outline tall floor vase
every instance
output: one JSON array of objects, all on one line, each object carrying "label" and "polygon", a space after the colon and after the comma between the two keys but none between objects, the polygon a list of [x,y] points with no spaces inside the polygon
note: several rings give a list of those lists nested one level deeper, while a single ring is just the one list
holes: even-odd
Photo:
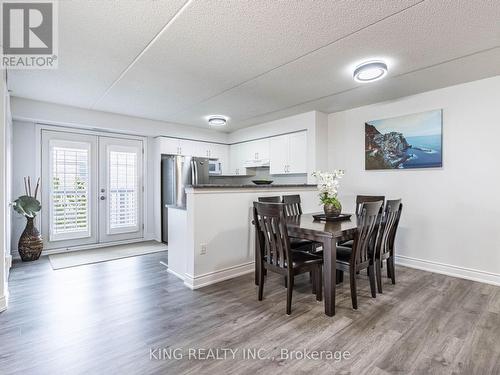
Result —
[{"label": "tall floor vase", "polygon": [[40,256],[43,249],[43,243],[42,239],[38,230],[34,224],[34,218],[27,218],[27,223],[25,228],[19,240],[18,247],[18,251],[22,261],[33,261],[39,259]]}]

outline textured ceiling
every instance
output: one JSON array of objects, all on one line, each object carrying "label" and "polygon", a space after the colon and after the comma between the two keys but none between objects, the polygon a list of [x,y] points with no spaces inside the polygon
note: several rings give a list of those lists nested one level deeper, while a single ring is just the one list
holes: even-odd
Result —
[{"label": "textured ceiling", "polygon": [[[225,132],[309,110],[332,112],[500,74],[500,2],[483,0],[365,0],[361,1],[307,0],[254,0],[250,1],[222,0],[135,0],[105,1],[74,0],[59,2],[59,66],[58,70],[10,71],[9,86],[16,96],[196,126],[207,127],[205,116],[216,113],[229,116],[231,120]],[[387,79],[369,84],[358,84],[351,79],[352,66],[361,61],[375,57],[387,59],[390,71]]]}]

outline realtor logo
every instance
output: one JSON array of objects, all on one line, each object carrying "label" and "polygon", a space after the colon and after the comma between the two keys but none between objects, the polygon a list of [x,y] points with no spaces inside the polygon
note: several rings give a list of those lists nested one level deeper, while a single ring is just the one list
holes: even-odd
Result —
[{"label": "realtor logo", "polygon": [[2,40],[3,44],[2,67],[14,69],[49,69],[57,67],[57,4],[51,1],[42,1],[32,0],[31,2],[5,1],[2,4]]}]

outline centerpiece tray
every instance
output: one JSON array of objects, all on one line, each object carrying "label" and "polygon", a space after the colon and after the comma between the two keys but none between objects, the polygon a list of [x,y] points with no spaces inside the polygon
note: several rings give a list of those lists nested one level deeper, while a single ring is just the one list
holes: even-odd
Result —
[{"label": "centerpiece tray", "polygon": [[313,217],[315,221],[323,221],[334,222],[346,220],[349,220],[352,215],[350,214],[340,214],[337,216],[328,216],[324,214],[314,214]]}]

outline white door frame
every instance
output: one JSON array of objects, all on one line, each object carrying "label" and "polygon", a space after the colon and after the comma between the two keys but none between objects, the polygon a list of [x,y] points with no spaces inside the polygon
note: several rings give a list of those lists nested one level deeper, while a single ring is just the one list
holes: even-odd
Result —
[{"label": "white door frame", "polygon": [[[48,130],[60,132],[92,135],[126,139],[142,140],[144,149],[143,158],[143,182],[144,186],[143,199],[143,217],[144,225],[143,236],[150,232],[146,218],[148,217],[148,207],[147,203],[149,198],[148,175],[149,171],[147,167],[148,163],[148,137],[135,135],[131,134],[108,131],[98,131],[77,127],[71,127],[60,125],[53,125],[45,123],[35,122],[35,154],[38,155],[38,162],[36,162],[36,175],[40,177],[42,168],[42,130]],[[84,250],[109,246],[143,241],[150,238],[144,238],[93,244],[44,250],[43,254],[49,255],[58,253]],[[37,218],[37,225],[41,229],[41,214]],[[42,208],[44,203],[41,197]]]}]

